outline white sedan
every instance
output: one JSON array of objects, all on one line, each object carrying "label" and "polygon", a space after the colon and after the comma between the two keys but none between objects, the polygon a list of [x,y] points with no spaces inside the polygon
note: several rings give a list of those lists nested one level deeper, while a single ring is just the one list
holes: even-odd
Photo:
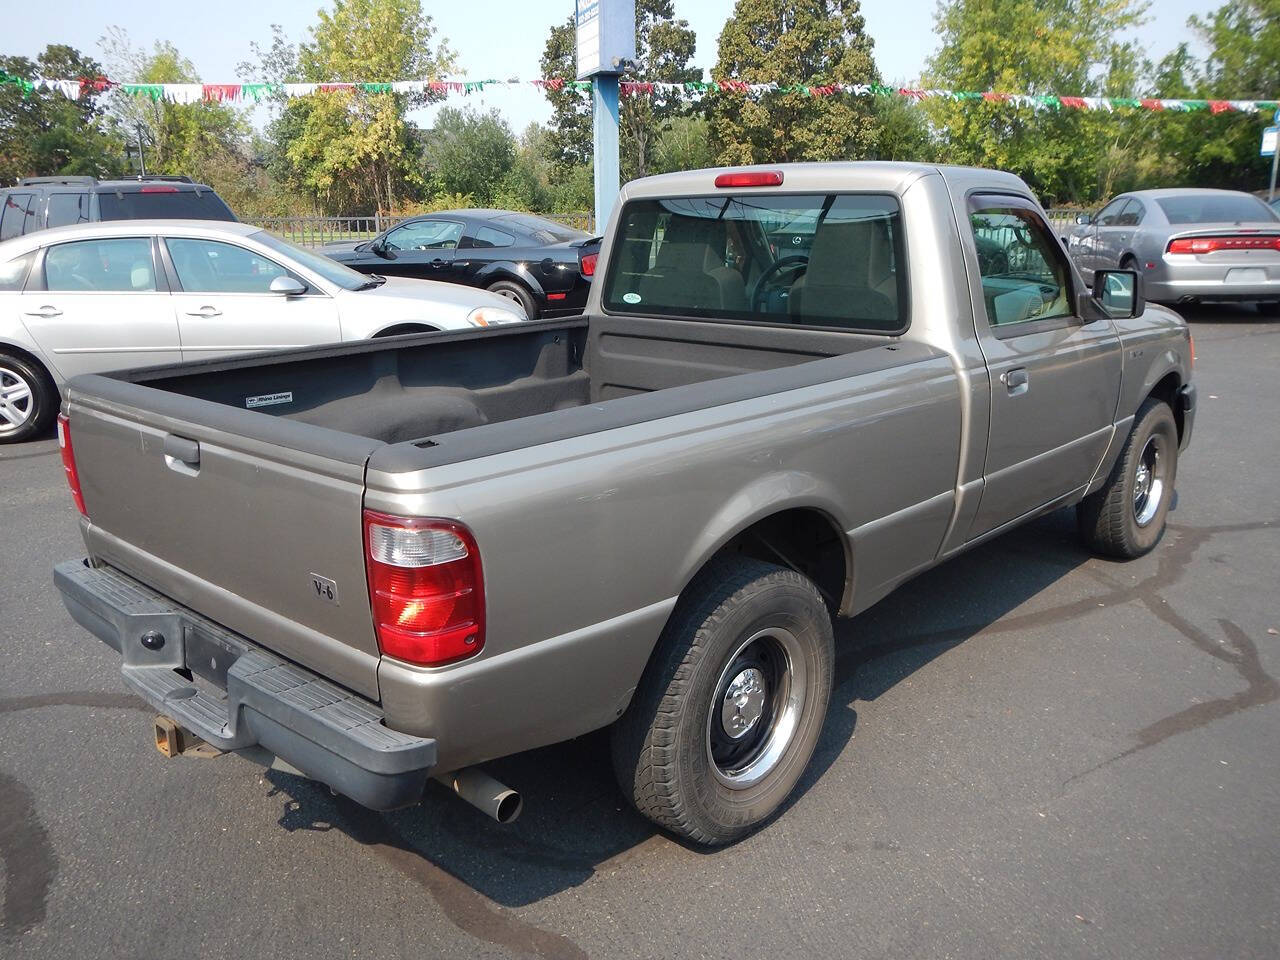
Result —
[{"label": "white sedan", "polygon": [[136,220],[83,224],[47,230],[0,243],[0,443],[22,441],[45,430],[56,414],[61,386],[72,376],[272,349],[417,332],[465,329],[525,320],[518,304],[495,294],[449,283],[365,275],[250,225],[218,221]]}]

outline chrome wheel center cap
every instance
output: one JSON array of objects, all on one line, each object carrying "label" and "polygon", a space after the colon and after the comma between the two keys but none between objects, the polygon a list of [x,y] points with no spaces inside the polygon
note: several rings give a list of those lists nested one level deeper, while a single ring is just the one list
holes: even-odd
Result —
[{"label": "chrome wheel center cap", "polygon": [[1138,467],[1136,472],[1135,495],[1135,500],[1141,500],[1148,492],[1151,480],[1151,475],[1149,467],[1145,463],[1141,463]]},{"label": "chrome wheel center cap", "polygon": [[736,740],[746,735],[758,722],[763,712],[765,700],[765,687],[763,673],[755,667],[749,667],[738,674],[728,685],[722,705],[721,720],[724,731],[732,739]]}]

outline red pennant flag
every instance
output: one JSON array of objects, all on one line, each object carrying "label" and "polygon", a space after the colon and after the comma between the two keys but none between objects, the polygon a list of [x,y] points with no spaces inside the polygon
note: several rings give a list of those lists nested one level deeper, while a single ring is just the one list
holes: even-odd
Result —
[{"label": "red pennant flag", "polygon": [[1084,98],[1080,97],[1058,97],[1060,103],[1064,106],[1076,109],[1086,109],[1086,104]]},{"label": "red pennant flag", "polygon": [[343,82],[341,83],[322,83],[318,85],[319,92],[335,92],[354,89],[354,84]]},{"label": "red pennant flag", "polygon": [[984,100],[992,102],[1001,102],[1009,100],[1009,94],[988,91],[983,93],[982,96]]},{"label": "red pennant flag", "polygon": [[204,84],[203,89],[203,99],[210,101],[221,101],[238,99],[241,92],[241,84]]},{"label": "red pennant flag", "polygon": [[1210,100],[1210,109],[1212,113],[1216,114],[1233,111],[1232,105],[1227,101],[1215,100]]},{"label": "red pennant flag", "polygon": [[1163,102],[1158,99],[1141,99],[1141,105],[1146,109],[1159,111],[1163,109]]}]

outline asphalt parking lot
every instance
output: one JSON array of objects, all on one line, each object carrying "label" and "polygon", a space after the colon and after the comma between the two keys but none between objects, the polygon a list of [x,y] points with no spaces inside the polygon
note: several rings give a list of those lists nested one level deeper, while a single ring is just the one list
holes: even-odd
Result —
[{"label": "asphalt parking lot", "polygon": [[434,786],[419,808],[373,815],[307,782],[234,758],[164,760],[149,743],[151,712],[123,690],[116,655],[69,620],[50,582],[51,564],[83,552],[53,439],[0,449],[0,956],[18,958],[165,957],[1112,957],[1276,957],[1280,934],[1280,324],[1236,308],[1190,311],[1198,353],[1199,414],[1192,448],[1179,465],[1177,505],[1164,540],[1150,556],[1128,564],[1093,559],[1077,545],[1070,513],[1053,514],[918,578],[859,619],[839,625],[837,684],[824,737],[798,795],[780,819],[732,848],[707,853],[670,840],[624,806],[608,767],[606,738],[597,735],[490,764],[491,771],[525,793],[525,815],[503,828]]}]

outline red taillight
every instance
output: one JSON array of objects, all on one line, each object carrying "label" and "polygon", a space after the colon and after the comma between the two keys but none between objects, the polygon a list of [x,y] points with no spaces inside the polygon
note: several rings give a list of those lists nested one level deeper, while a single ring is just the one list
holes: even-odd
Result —
[{"label": "red taillight", "polygon": [[1191,369],[1194,370],[1196,356],[1194,338],[1189,330],[1188,332],[1190,363]]},{"label": "red taillight", "polygon": [[716,177],[714,183],[717,188],[780,186],[783,182],[783,171],[744,171],[738,172],[721,174]]},{"label": "red taillight", "polygon": [[1167,252],[1171,254],[1197,254],[1208,253],[1224,250],[1280,250],[1280,236],[1217,236],[1215,237],[1187,237],[1174,239],[1167,245]]},{"label": "red taillight", "polygon": [[363,514],[367,577],[375,628],[381,653],[419,665],[438,666],[474,655],[484,646],[485,616],[482,569],[476,541],[468,528],[448,520],[398,517],[367,510]]},{"label": "red taillight", "polygon": [[141,187],[140,193],[175,193],[179,192],[178,187],[163,185],[150,185]]},{"label": "red taillight", "polygon": [[590,277],[594,275],[598,259],[598,253],[593,253],[585,255],[581,259],[581,271],[584,276]]},{"label": "red taillight", "polygon": [[64,473],[76,506],[78,510],[82,515],[87,517],[87,513],[76,466],[68,417],[60,412],[57,418],[57,433]]}]

